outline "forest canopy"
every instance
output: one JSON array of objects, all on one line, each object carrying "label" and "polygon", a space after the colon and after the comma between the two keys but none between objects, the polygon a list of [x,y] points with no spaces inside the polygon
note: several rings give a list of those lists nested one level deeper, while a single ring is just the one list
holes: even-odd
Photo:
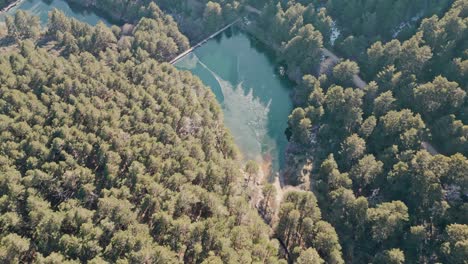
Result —
[{"label": "forest canopy", "polygon": [[[395,21],[387,24],[350,19],[354,12],[374,12],[372,1],[329,1],[327,8],[334,19],[354,22],[346,24],[345,31],[367,35],[366,41],[382,39],[371,44],[363,56],[350,45],[336,48],[346,49],[345,55],[352,54],[359,62],[344,60],[334,66],[328,75],[305,75],[295,91],[299,106],[289,116],[292,150],[288,155],[291,161],[307,158],[313,159],[314,168],[308,177],[293,177],[291,181],[311,189],[316,195],[323,218],[335,227],[342,247],[345,261],[359,263],[465,263],[468,256],[467,240],[468,222],[468,169],[467,82],[465,69],[467,50],[467,1],[454,1],[443,16],[424,13],[418,29],[404,41],[381,36],[366,27],[379,25],[379,33],[388,26],[390,30],[401,19],[392,13],[401,8],[409,13],[414,11],[405,5],[418,6],[419,1],[379,1],[398,9],[378,9],[386,5],[376,5],[374,20],[390,18]],[[355,79],[356,75],[361,75],[369,82],[363,87],[357,87]],[[444,8],[445,2],[432,4],[438,10]],[[452,230],[458,230],[460,235],[455,236]],[[384,11],[385,16],[377,15]]]},{"label": "forest canopy", "polygon": [[[138,34],[159,21],[151,17],[142,19],[131,36],[124,36],[102,24],[92,27],[67,17],[55,10],[50,15],[48,30],[38,34],[28,34],[38,30],[36,19],[23,12],[18,12],[14,18],[8,18],[8,38],[15,39],[17,47],[0,55],[0,121],[1,128],[0,175],[0,262],[75,263],[81,262],[98,263],[177,263],[182,262],[199,263],[205,260],[213,262],[277,262],[278,243],[270,239],[268,227],[251,207],[240,187],[243,178],[237,162],[237,150],[222,122],[222,114],[214,96],[199,80],[188,73],[178,71],[171,65],[156,61],[165,59],[173,52],[163,53],[162,48],[151,49]],[[171,30],[162,28],[163,33],[172,34]],[[41,43],[44,39],[50,41],[44,47]],[[178,42],[177,35],[168,42]],[[162,44],[166,40],[159,34]]]}]

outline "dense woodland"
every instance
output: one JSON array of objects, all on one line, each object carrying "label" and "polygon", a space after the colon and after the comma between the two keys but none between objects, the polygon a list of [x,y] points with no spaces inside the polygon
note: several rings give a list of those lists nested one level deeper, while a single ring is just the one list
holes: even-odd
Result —
[{"label": "dense woodland", "polygon": [[[385,42],[378,41],[369,46],[362,64],[344,60],[334,67],[330,75],[317,77],[307,74],[298,86],[297,93],[304,99],[291,115],[289,120],[295,152],[290,154],[294,157],[313,157],[315,169],[308,177],[290,179],[297,184],[302,184],[315,193],[322,212],[322,217],[337,229],[345,261],[356,263],[374,262],[379,263],[465,263],[468,258],[468,184],[468,139],[466,58],[467,48],[468,2],[461,0],[454,2],[442,18],[435,15],[423,19],[417,31],[406,41],[393,40]],[[353,87],[352,76],[360,73],[370,82],[363,90]],[[311,141],[311,137],[317,137],[317,141]],[[434,144],[435,150],[427,145]]]},{"label": "dense woodland", "polygon": [[329,0],[326,5],[327,9],[337,21],[342,33],[337,41],[336,50],[343,54],[355,58],[362,55],[369,44],[378,40],[387,41],[394,39],[405,40],[411,37],[416,31],[421,20],[434,14],[442,15],[450,6],[453,0],[396,0],[392,1],[382,0],[375,1],[341,0]]},{"label": "dense woodland", "polygon": [[[7,31],[1,42],[11,44],[0,56],[0,262],[71,263],[308,263],[465,263],[468,258],[468,73],[467,0],[425,1],[262,0],[230,1],[147,0],[129,1],[78,1],[83,5],[100,9],[112,17],[136,25],[129,32],[100,23],[95,27],[68,18],[58,11],[51,12],[46,30],[40,28],[38,19],[21,11],[6,20]],[[288,182],[304,190],[287,192],[279,205],[273,200],[277,191],[271,184],[264,184],[259,212],[250,204],[245,180],[258,172],[258,165],[250,163],[241,171],[237,150],[222,122],[222,114],[213,94],[197,78],[166,63],[202,36],[216,30],[239,16],[249,16],[254,22],[246,29],[271,47],[287,65],[290,77],[299,81],[292,97],[297,106],[289,118],[290,145],[286,154],[289,166],[301,171],[304,159],[313,163],[312,172],[289,175]],[[321,75],[317,74],[323,60],[322,47],[334,48],[345,58]],[[357,88],[352,78],[358,74],[368,83],[364,88]],[[341,35],[334,46],[330,40],[335,26],[341,27]],[[413,21],[395,37],[395,29],[407,21]],[[247,4],[261,11],[257,16],[245,10]]]}]

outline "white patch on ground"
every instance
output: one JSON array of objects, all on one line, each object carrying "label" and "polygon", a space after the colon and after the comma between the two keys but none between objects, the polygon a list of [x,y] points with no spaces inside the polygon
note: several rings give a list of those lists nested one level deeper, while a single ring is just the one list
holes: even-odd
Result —
[{"label": "white patch on ground", "polygon": [[403,22],[395,29],[394,29],[392,37],[394,38],[398,37],[398,36],[406,27],[410,26],[421,18],[422,18],[423,14],[423,12],[421,11],[410,19],[409,21]]},{"label": "white patch on ground", "polygon": [[335,43],[335,42],[341,34],[341,32],[339,28],[337,26],[336,21],[333,20],[332,23],[332,31],[330,37],[330,42],[333,47]]}]

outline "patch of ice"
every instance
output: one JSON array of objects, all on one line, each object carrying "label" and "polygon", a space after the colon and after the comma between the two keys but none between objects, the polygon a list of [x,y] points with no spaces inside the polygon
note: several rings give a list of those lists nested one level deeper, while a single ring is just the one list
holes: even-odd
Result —
[{"label": "patch of ice", "polygon": [[[198,60],[198,63],[210,72],[220,85],[224,100],[222,104],[224,115],[225,124],[231,131],[235,141],[244,155],[244,160],[255,160],[260,163],[264,163],[264,154],[266,151],[270,155],[274,153],[273,150],[277,148],[276,143],[268,134],[268,116],[270,111],[271,99],[266,105],[258,98],[253,95],[253,88],[245,89],[243,81],[236,85],[231,84],[230,82],[223,79],[202,62]],[[265,151],[266,146],[269,148]]]}]

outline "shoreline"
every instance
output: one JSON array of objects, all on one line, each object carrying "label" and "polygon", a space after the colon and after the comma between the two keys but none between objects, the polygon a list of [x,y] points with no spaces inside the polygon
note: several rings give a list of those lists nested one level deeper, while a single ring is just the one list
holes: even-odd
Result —
[{"label": "shoreline", "polygon": [[2,9],[0,9],[0,15],[9,11],[21,3],[24,0],[18,0],[16,1],[15,1],[11,3]]}]

